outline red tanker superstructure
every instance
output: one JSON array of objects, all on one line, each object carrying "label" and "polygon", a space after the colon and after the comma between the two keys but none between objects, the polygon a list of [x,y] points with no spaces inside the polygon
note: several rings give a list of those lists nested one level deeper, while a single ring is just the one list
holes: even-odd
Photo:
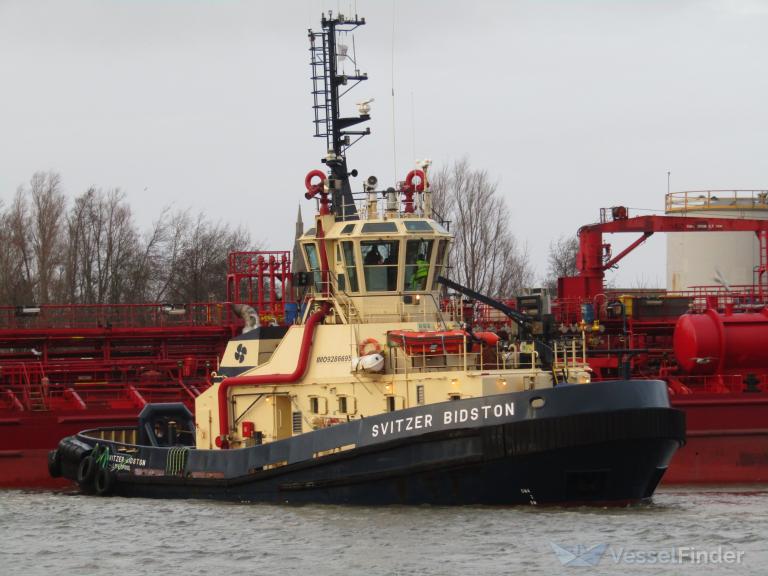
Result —
[{"label": "red tanker superstructure", "polygon": [[0,308],[0,487],[55,487],[64,483],[49,476],[47,455],[63,436],[74,434],[86,426],[134,425],[141,409],[150,402],[182,402],[192,409],[195,398],[208,388],[228,341],[241,332],[261,325],[290,323],[296,311],[292,285],[290,252],[240,252],[229,254],[227,281],[227,301],[185,304],[48,305]]}]

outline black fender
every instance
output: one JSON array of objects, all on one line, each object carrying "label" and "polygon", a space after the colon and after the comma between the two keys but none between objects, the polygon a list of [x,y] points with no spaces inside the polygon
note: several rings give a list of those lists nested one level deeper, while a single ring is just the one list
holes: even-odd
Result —
[{"label": "black fender", "polygon": [[95,475],[94,486],[96,493],[101,496],[106,496],[111,494],[114,488],[116,481],[116,476],[114,472],[106,468],[98,468]]}]

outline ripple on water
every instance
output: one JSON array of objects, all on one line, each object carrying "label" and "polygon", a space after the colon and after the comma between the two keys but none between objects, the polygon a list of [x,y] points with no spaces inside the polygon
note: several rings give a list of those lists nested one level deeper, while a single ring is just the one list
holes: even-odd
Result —
[{"label": "ripple on water", "polygon": [[[745,550],[744,564],[737,566],[678,566],[676,574],[764,574],[768,556],[764,543],[768,537],[768,490],[703,489],[661,489],[653,503],[625,508],[445,507],[403,507],[369,508],[334,506],[279,506],[256,504],[85,497],[71,494],[10,491],[0,492],[0,573],[32,576],[154,573],[191,575],[218,573],[260,574],[306,572],[317,576],[345,574],[392,575],[491,575],[524,572],[528,576],[559,574],[572,569],[562,567],[550,548],[550,541],[564,545],[595,545],[650,550],[673,546],[693,546],[700,549],[722,546]],[[651,567],[617,565],[604,556],[595,574],[627,573],[652,574]]]}]

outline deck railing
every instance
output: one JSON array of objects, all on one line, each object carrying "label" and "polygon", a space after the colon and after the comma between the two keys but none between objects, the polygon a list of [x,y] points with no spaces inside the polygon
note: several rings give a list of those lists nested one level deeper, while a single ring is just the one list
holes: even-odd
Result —
[{"label": "deck railing", "polygon": [[768,210],[768,190],[702,190],[698,191],[687,191],[671,192],[666,195],[665,210],[668,213],[695,211],[713,211]]},{"label": "deck railing", "polygon": [[228,303],[218,303],[196,303],[184,305],[170,304],[122,304],[106,305],[84,304],[28,306],[0,306],[0,329],[97,328],[187,327],[194,326],[223,326],[237,321]]}]

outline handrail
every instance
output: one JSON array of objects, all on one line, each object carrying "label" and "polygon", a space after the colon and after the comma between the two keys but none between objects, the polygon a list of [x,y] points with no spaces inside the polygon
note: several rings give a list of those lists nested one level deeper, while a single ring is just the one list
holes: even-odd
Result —
[{"label": "handrail", "polygon": [[667,193],[665,200],[665,211],[669,213],[678,212],[715,210],[719,211],[738,210],[768,210],[768,190],[700,190],[696,191],[680,191]]},{"label": "handrail", "polygon": [[[407,218],[411,217],[424,218],[433,218],[424,202],[414,200],[414,212],[406,212],[403,200],[403,192],[395,189],[395,201],[394,208],[388,207],[386,198],[383,202],[377,201],[375,213],[369,213],[369,192],[352,192],[352,203],[344,202],[338,204],[336,210],[336,221],[342,221],[363,220],[380,218],[385,212],[390,217]],[[316,213],[320,212],[320,200],[316,198]],[[385,193],[384,191],[377,191],[378,194]],[[424,193],[431,194],[431,190]]]},{"label": "handrail", "polygon": [[[445,328],[446,322],[437,299],[432,292],[406,293],[398,291],[375,293],[366,293],[356,294],[340,289],[333,275],[329,275],[329,281],[320,283],[320,287],[312,285],[309,293],[309,297],[316,300],[329,300],[345,309],[346,316],[351,324],[353,315],[349,312],[353,310],[359,323],[369,323],[376,322],[378,317],[387,321],[395,317],[400,321],[408,321],[404,308],[403,297],[410,296],[415,299],[418,295],[419,306],[421,307],[420,318],[412,321],[435,321]],[[370,313],[362,310],[354,301],[358,300],[363,302],[374,299],[379,300],[389,300],[396,299],[397,302],[385,307],[387,312]],[[433,310],[427,310],[427,301],[431,302]],[[331,290],[325,290],[326,285]],[[321,295],[327,292],[327,296]]]},{"label": "handrail", "polygon": [[113,328],[160,327],[172,328],[196,326],[219,327],[227,327],[239,320],[231,312],[231,301],[180,304],[156,303],[126,304],[52,304],[25,307],[13,306],[0,306],[0,330],[17,329],[41,329],[62,328],[66,329],[99,328],[107,329]]}]

